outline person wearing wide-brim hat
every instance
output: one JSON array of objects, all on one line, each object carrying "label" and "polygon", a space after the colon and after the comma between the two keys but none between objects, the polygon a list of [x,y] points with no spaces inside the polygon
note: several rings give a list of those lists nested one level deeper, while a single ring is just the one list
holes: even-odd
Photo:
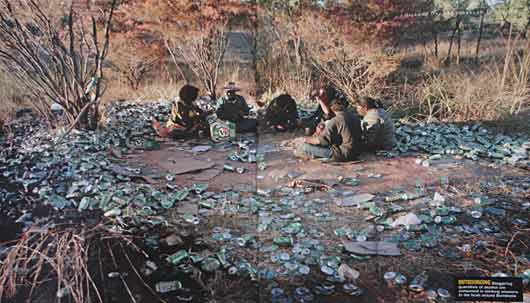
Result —
[{"label": "person wearing wide-brim hat", "polygon": [[241,90],[240,88],[236,86],[235,82],[230,82],[224,87],[222,88],[227,91],[236,92]]},{"label": "person wearing wide-brim hat", "polygon": [[250,114],[250,107],[242,96],[236,93],[241,90],[234,82],[230,82],[223,87],[226,93],[226,94],[218,99],[215,107],[217,116],[220,120],[229,121],[235,123],[237,132],[255,132],[257,127],[257,123],[256,119],[246,117]]}]

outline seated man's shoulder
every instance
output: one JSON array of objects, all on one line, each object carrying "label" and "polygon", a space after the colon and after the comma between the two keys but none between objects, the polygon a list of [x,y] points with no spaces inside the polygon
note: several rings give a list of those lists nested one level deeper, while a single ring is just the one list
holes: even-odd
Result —
[{"label": "seated man's shoulder", "polygon": [[373,122],[373,123],[377,122],[377,121],[382,119],[382,117],[379,111],[375,110],[374,110],[367,112],[365,116],[363,117],[363,121],[368,122]]},{"label": "seated man's shoulder", "polygon": [[180,111],[185,109],[187,105],[185,105],[187,104],[179,99],[178,99],[174,101],[172,105],[172,111]]},{"label": "seated man's shoulder", "polygon": [[241,102],[245,102],[246,104],[246,101],[244,97],[240,95],[237,95],[237,99]]},{"label": "seated man's shoulder", "polygon": [[345,112],[341,115],[338,115],[337,118],[341,123],[350,124],[355,124],[360,123],[360,118],[356,115],[348,111],[349,112]]},{"label": "seated man's shoulder", "polygon": [[351,111],[347,111],[346,113],[345,111],[345,115],[347,118],[348,119],[360,120],[360,116],[356,113],[358,112]]},{"label": "seated man's shoulder", "polygon": [[386,121],[392,121],[392,118],[390,114],[384,110],[380,110],[379,115],[380,113],[381,118],[385,120]]}]

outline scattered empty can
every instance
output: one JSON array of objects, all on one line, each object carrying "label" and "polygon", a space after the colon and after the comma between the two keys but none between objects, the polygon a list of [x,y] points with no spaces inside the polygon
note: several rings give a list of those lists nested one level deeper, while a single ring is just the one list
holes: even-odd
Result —
[{"label": "scattered empty can", "polygon": [[385,281],[387,286],[391,288],[392,287],[395,285],[394,280],[396,278],[397,274],[398,273],[394,272],[390,271],[392,272],[386,272],[384,275],[384,279]]},{"label": "scattered empty can", "polygon": [[428,278],[428,276],[426,272],[422,272],[422,273],[418,275],[413,279],[409,285],[409,289],[412,291],[417,292],[421,292],[424,290],[426,282],[427,282]]}]

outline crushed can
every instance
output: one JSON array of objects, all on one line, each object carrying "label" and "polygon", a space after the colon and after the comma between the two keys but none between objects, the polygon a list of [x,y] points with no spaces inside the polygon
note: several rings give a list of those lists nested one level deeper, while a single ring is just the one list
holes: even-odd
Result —
[{"label": "crushed can", "polygon": [[392,271],[388,272],[387,271],[384,275],[384,279],[386,283],[387,287],[391,288],[395,286],[395,282],[394,281],[397,275],[397,273]]},{"label": "crushed can", "polygon": [[156,291],[163,294],[175,291],[183,287],[180,281],[160,281],[155,285]]},{"label": "crushed can", "polygon": [[212,141],[217,142],[221,142],[226,141],[235,140],[236,136],[236,124],[229,121],[225,121],[218,119],[216,115],[208,116],[207,120],[209,124],[210,128],[210,132]]},{"label": "crushed can", "polygon": [[409,285],[409,289],[414,292],[421,292],[425,289],[425,285],[428,279],[428,276],[426,272],[423,272],[418,275],[411,281]]},{"label": "crushed can", "polygon": [[282,247],[288,247],[293,245],[293,241],[292,237],[277,237],[273,239],[274,244],[275,244]]},{"label": "crushed can", "polygon": [[442,288],[438,288],[437,290],[437,294],[440,302],[449,302],[451,297],[451,296],[450,292],[446,289]]},{"label": "crushed can", "polygon": [[181,250],[167,257],[166,260],[170,263],[174,265],[176,265],[182,262],[190,256],[186,250]]},{"label": "crushed can", "polygon": [[407,283],[407,278],[403,274],[397,273],[395,278],[394,281],[394,285],[401,287]]},{"label": "crushed can", "polygon": [[223,170],[233,172],[237,171],[236,170],[236,168],[230,165],[225,164],[223,167]]}]

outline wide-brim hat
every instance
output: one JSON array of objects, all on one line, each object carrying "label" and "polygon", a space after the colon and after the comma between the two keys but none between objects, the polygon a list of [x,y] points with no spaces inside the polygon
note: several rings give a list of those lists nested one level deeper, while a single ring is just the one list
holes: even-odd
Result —
[{"label": "wide-brim hat", "polygon": [[238,91],[242,90],[240,88],[236,86],[235,82],[229,82],[224,88],[225,90],[230,91]]}]

